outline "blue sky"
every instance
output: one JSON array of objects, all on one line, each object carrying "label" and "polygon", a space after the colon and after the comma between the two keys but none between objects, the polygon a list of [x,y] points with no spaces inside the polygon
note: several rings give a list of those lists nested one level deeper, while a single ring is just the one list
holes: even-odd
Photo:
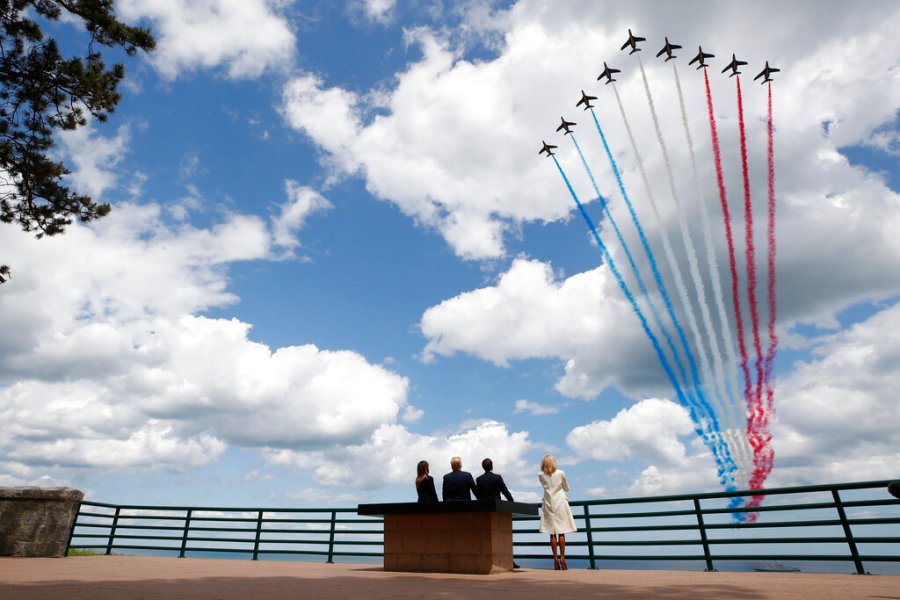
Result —
[{"label": "blue sky", "polygon": [[[715,54],[709,71],[736,238],[743,249],[740,163],[734,81],[720,72],[732,52],[749,62],[742,79],[761,291],[765,289],[765,90],[751,80],[766,60],[781,68],[773,87],[777,202],[779,353],[776,362],[772,486],[896,477],[900,340],[898,110],[900,95],[900,9],[893,3],[736,3],[622,4],[516,2],[410,3],[387,0],[329,3],[119,0],[120,18],[152,27],[159,43],[154,54],[127,59],[122,101],[111,119],[61,137],[56,151],[71,169],[70,185],[114,206],[112,215],[89,226],[74,224],[64,236],[37,241],[9,226],[0,228],[0,257],[14,272],[0,290],[0,485],[69,485],[107,502],[243,505],[349,504],[413,498],[415,463],[424,457],[439,476],[456,453],[476,475],[481,458],[491,456],[518,499],[538,499],[537,464],[551,451],[571,477],[573,498],[718,490],[716,462],[701,441],[551,162],[536,154],[542,139],[559,146],[557,155],[624,273],[625,260],[568,139],[554,132],[560,115],[578,122],[577,136],[630,246],[639,244],[589,116],[574,106],[582,90],[597,97],[597,114],[657,255],[665,230],[687,278],[688,263],[635,56],[619,51],[629,28],[648,39],[642,57],[692,235],[701,240],[701,219],[670,66],[654,56],[665,37],[684,46],[676,61],[713,231],[715,257],[724,286],[730,285],[701,74],[686,64],[698,45]],[[662,215],[655,222],[611,88],[596,81],[604,61],[621,69],[617,84]],[[65,22],[49,28],[68,45],[80,42],[78,31]]]}]

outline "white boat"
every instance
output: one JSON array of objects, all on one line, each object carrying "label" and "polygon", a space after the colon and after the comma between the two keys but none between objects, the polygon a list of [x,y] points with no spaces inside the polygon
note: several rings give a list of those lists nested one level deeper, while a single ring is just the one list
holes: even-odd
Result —
[{"label": "white boat", "polygon": [[766,564],[762,566],[753,568],[754,571],[763,572],[799,572],[802,570],[798,567],[788,566],[775,560],[774,562]]}]

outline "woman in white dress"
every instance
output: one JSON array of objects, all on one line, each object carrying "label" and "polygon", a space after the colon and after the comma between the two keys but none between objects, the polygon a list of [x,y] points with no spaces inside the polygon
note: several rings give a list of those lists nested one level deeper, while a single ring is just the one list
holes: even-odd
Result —
[{"label": "woman in white dress", "polygon": [[[546,455],[541,462],[541,473],[537,476],[544,490],[539,532],[550,534],[550,543],[553,553],[555,570],[567,569],[565,557],[565,534],[578,531],[565,493],[570,489],[564,472],[558,469],[555,458],[551,455]],[[560,551],[557,557],[557,547]]]}]

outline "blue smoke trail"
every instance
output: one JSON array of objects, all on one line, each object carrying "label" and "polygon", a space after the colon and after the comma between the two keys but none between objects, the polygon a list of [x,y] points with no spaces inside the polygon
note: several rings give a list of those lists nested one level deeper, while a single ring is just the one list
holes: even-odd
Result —
[{"label": "blue smoke trail", "polygon": [[[650,297],[631,252],[609,208],[607,201],[603,198],[592,172],[586,160],[573,132],[571,137],[576,149],[609,221],[613,228],[624,250],[629,263],[645,302],[649,306],[656,325],[662,333],[673,356],[681,377],[686,384],[688,380],[685,369],[671,336],[662,321],[661,315]],[[675,387],[679,387],[677,381]]]},{"label": "blue smoke trail", "polygon": [[700,437],[706,441],[716,460],[718,477],[726,490],[735,489],[733,473],[737,470],[726,444],[724,444],[719,425],[714,413],[704,397],[700,383],[695,360],[690,350],[683,330],[675,314],[673,306],[647,238],[624,186],[619,170],[598,120],[592,107],[590,111],[603,144],[619,187],[648,258],[654,278],[659,289],[668,313],[679,336],[681,343],[689,362],[699,401],[708,419],[710,431]]},{"label": "blue smoke trail", "polygon": [[700,421],[693,408],[682,393],[681,388],[678,384],[674,373],[656,337],[651,330],[644,315],[624,280],[607,248],[603,243],[594,225],[571,185],[569,180],[555,156],[551,155],[557,168],[581,214],[586,222],[620,288],[630,303],[633,310],[639,319],[645,333],[649,338],[666,373],[675,388],[680,404],[688,409],[698,437],[703,437],[703,432],[699,425]]}]

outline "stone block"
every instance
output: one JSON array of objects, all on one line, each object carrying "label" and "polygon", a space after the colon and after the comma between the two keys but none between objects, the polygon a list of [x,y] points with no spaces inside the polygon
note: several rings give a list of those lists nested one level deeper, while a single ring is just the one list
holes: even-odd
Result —
[{"label": "stone block", "polygon": [[84,495],[81,491],[70,488],[0,487],[0,556],[45,557],[61,557],[65,555],[70,535],[79,507]]}]

